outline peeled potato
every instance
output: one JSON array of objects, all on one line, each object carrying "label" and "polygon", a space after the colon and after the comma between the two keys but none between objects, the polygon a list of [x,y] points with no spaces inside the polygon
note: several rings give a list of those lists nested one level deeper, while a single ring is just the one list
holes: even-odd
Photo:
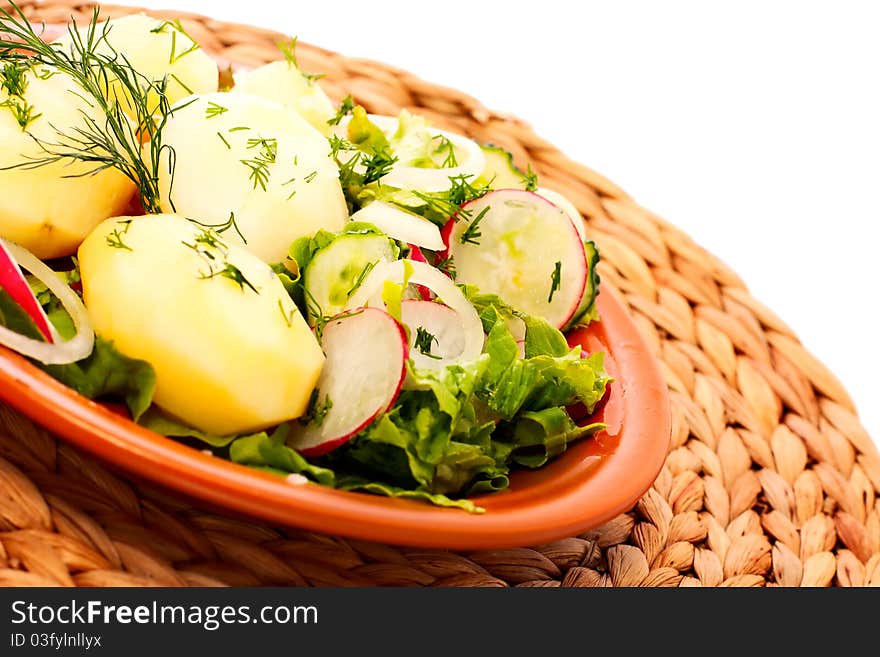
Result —
[{"label": "peeled potato", "polygon": [[113,341],[120,353],[152,363],[158,381],[154,400],[160,408],[189,425],[211,434],[228,435],[256,431],[303,415],[325,359],[320,346],[274,272],[246,249],[227,244],[225,238],[177,215],[150,215],[108,219],[93,231],[78,250],[85,304],[97,335]]},{"label": "peeled potato", "polygon": [[[123,212],[135,192],[135,185],[118,170],[107,169],[94,175],[87,175],[96,165],[68,159],[38,167],[0,170],[0,237],[19,243],[43,260],[72,254],[91,229],[106,218]],[[5,90],[0,91],[0,169],[30,162],[47,156],[36,140],[51,144],[60,141],[59,133],[70,136],[87,127],[87,118],[103,126],[104,118],[100,111],[84,100],[85,94],[69,76],[41,69],[44,80],[32,71],[24,73],[25,86],[23,96],[10,98]],[[31,116],[36,118],[22,126],[17,118],[13,107],[22,103],[32,106]]]},{"label": "peeled potato", "polygon": [[[190,94],[217,91],[219,81],[219,72],[216,62],[197,45],[181,28],[180,23],[153,18],[141,13],[114,19],[96,26],[97,54],[112,56],[114,50],[124,57],[132,67],[150,81],[158,81],[169,76],[165,93],[170,105]],[[147,99],[148,107],[155,112],[160,101],[156,92],[149,92]],[[137,116],[125,98],[120,98],[120,106],[132,117]],[[66,33],[56,41],[71,48],[71,36]],[[110,80],[110,93],[121,95],[119,85]],[[104,29],[109,26],[105,38],[100,38]]]},{"label": "peeled potato", "polygon": [[247,94],[231,92],[200,95],[184,99],[168,120],[160,134],[167,159],[173,151],[173,173],[167,160],[158,168],[162,211],[174,212],[220,226],[234,217],[236,227],[223,233],[230,242],[241,244],[266,262],[277,262],[284,259],[292,242],[297,238],[324,229],[332,231],[340,230],[349,217],[338,176],[338,167],[330,155],[327,140],[301,117],[277,103]]},{"label": "peeled potato", "polygon": [[251,70],[239,72],[234,75],[235,91],[256,95],[277,102],[297,112],[321,133],[327,135],[330,131],[328,120],[334,117],[335,109],[331,101],[317,82],[306,77],[293,63],[285,61],[275,61]]}]

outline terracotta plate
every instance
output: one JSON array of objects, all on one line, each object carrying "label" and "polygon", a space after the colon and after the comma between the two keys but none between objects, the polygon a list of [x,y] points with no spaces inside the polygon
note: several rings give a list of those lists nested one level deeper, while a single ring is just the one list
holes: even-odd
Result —
[{"label": "terracotta plate", "polygon": [[435,507],[422,502],[391,499],[363,493],[337,491],[312,483],[298,484],[217,458],[145,429],[74,392],[11,351],[0,347],[0,398],[68,442],[139,479],[157,483],[220,508],[277,523],[325,533],[389,543],[458,549],[505,547],[538,544],[580,533],[607,521],[632,506],[651,485],[663,463],[668,446],[670,429],[668,398],[660,369],[618,299],[606,289],[597,302],[603,321],[569,336],[570,343],[579,342],[591,351],[606,349],[606,365],[615,379],[608,399],[595,416],[608,424],[608,430],[579,443],[540,470],[513,474],[509,491],[474,498],[486,511],[483,515]]}]

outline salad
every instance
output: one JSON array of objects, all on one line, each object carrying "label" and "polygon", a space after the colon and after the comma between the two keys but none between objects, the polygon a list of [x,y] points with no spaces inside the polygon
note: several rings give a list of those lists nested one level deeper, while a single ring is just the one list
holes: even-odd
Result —
[{"label": "salad", "polygon": [[280,45],[280,60],[252,70],[222,71],[178,23],[139,15],[75,25],[51,42],[14,7],[0,15],[0,341],[63,383],[160,434],[191,443],[219,458],[315,484],[480,511],[472,496],[505,489],[514,469],[538,468],[603,426],[587,419],[604,397],[609,383],[601,352],[590,354],[566,342],[565,331],[597,320],[598,254],[570,200],[540,186],[533,170],[520,171],[507,150],[434,127],[418,115],[376,116],[347,98],[335,105],[296,60],[296,40]]}]

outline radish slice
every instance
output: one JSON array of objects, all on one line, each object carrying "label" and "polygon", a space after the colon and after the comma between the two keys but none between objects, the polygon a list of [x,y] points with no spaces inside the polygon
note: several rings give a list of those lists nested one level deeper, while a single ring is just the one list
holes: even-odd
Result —
[{"label": "radish slice", "polygon": [[24,248],[0,238],[0,242],[19,265],[43,282],[58,299],[71,318],[77,331],[76,335],[68,341],[61,341],[51,324],[49,328],[56,343],[48,343],[32,339],[0,326],[0,343],[24,355],[49,365],[75,362],[84,358],[92,352],[95,338],[86,310],[82,302],[73,290],[59,278],[55,272]]},{"label": "radish slice", "polygon": [[475,284],[481,292],[496,294],[513,306],[529,314],[542,317],[558,328],[562,328],[576,312],[584,292],[588,271],[584,247],[574,224],[566,213],[545,199],[531,192],[510,189],[493,191],[463,206],[464,214],[458,217],[449,237],[449,252],[455,263],[458,283]]},{"label": "radish slice", "polygon": [[55,341],[47,316],[27,282],[19,266],[6,247],[4,242],[0,239],[0,285],[10,296],[27,314],[33,321],[37,328],[50,344]]},{"label": "radish slice", "polygon": [[560,193],[550,189],[540,187],[535,190],[536,194],[551,202],[566,213],[571,219],[582,241],[587,241],[586,229],[584,223],[583,217],[570,200]]},{"label": "radish slice", "polygon": [[428,220],[399,208],[394,205],[380,201],[374,201],[363,207],[351,216],[352,221],[370,222],[391,238],[433,250],[444,250],[445,246],[438,227]]},{"label": "radish slice", "polygon": [[329,321],[323,331],[322,344],[326,357],[322,372],[316,386],[318,392],[313,408],[326,410],[319,420],[314,419],[307,424],[293,423],[294,430],[287,442],[306,456],[317,456],[328,452],[343,444],[365,428],[378,416],[389,408],[397,398],[406,374],[408,351],[405,331],[390,315],[376,308],[361,308]]},{"label": "radish slice", "polygon": [[399,260],[389,263],[381,263],[375,267],[350,300],[349,307],[369,306],[384,307],[382,293],[385,281],[391,281],[401,285],[406,279],[411,284],[424,286],[432,292],[447,306],[456,313],[461,324],[464,340],[461,352],[449,358],[449,362],[461,363],[477,359],[482,351],[484,340],[482,324],[475,309],[452,280],[437,269],[425,263],[412,260]]},{"label": "radish slice", "polygon": [[[410,248],[409,259],[424,263],[429,263],[419,246],[410,243]],[[434,298],[429,289],[421,285],[417,285],[416,287],[421,297],[426,301],[430,301]]]},{"label": "radish slice", "polygon": [[420,368],[437,369],[450,365],[464,349],[465,336],[463,326],[456,312],[447,305],[432,301],[409,299],[401,303],[401,316],[403,324],[409,328],[409,354],[415,365]]}]

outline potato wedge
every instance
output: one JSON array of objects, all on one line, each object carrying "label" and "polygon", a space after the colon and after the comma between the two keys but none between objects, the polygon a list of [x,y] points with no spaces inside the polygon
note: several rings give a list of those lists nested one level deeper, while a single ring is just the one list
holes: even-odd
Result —
[{"label": "potato wedge", "polygon": [[166,161],[158,169],[162,211],[178,213],[220,226],[234,218],[237,230],[225,232],[224,237],[232,243],[241,244],[266,262],[278,262],[285,258],[291,243],[298,237],[314,234],[319,229],[339,231],[348,219],[348,211],[339,180],[338,166],[330,156],[327,140],[300,116],[277,103],[249,94],[230,92],[192,96],[183,100],[164,126],[161,135]]},{"label": "potato wedge", "polygon": [[97,335],[113,341],[122,354],[150,362],[158,375],[155,403],[167,413],[200,430],[220,435],[231,435],[259,430],[303,415],[325,359],[316,339],[272,270],[247,250],[227,243],[225,237],[174,214],[111,218],[94,229],[78,250],[85,304]]},{"label": "potato wedge", "polygon": [[31,166],[48,155],[39,142],[53,144],[60,141],[59,134],[76,135],[78,130],[86,129],[89,119],[103,125],[104,118],[101,111],[85,100],[84,92],[70,77],[46,68],[21,72],[21,82],[14,85],[22,94],[9,96],[6,83],[0,93],[0,236],[20,244],[44,260],[72,254],[91,229],[106,218],[123,212],[136,191],[135,185],[122,173],[112,168],[88,176],[95,168],[95,164],[67,159],[39,166]]}]

